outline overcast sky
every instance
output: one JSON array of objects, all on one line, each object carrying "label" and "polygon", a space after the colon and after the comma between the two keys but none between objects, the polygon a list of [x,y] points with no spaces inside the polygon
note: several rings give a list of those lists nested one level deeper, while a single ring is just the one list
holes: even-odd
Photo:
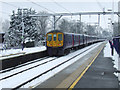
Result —
[{"label": "overcast sky", "polygon": [[[102,11],[104,7],[106,12],[107,10],[112,8],[112,4],[114,4],[114,11],[118,11],[118,1],[120,0],[3,0],[5,1],[1,0],[0,1],[0,5],[1,3],[0,8],[1,8],[0,11],[0,18],[7,19],[11,20],[10,19],[10,15],[11,15],[13,10],[17,11],[17,8],[32,8],[36,10],[37,12],[40,11],[46,11],[50,13],[67,13],[84,12],[101,11]],[[99,16],[88,15],[84,15],[86,16],[82,16],[82,22],[90,23],[94,23],[97,22],[98,18],[97,17]],[[100,19],[101,23],[100,21],[100,26],[104,27],[102,28],[107,28],[108,26],[108,22],[109,22],[111,21],[107,19],[112,17],[110,16],[112,15],[101,15]],[[72,16],[67,17],[68,19],[73,20],[79,20],[79,16]],[[32,3],[33,2],[34,2],[44,7],[44,8],[41,7]],[[114,15],[114,20],[117,21],[117,15]]]}]

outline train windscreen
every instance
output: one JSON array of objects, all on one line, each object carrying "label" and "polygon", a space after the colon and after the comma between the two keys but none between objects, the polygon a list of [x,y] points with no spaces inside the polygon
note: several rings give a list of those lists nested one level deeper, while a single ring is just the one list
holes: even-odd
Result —
[{"label": "train windscreen", "polygon": [[58,34],[58,40],[61,41],[62,41],[62,34]]},{"label": "train windscreen", "polygon": [[48,34],[48,41],[52,41],[52,34]]}]

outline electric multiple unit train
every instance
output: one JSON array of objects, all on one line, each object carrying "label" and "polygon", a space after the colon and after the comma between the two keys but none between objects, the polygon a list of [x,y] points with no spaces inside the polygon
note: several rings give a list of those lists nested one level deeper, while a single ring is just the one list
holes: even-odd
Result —
[{"label": "electric multiple unit train", "polygon": [[62,32],[58,30],[54,30],[52,31],[51,31],[46,34],[46,42],[47,52],[49,56],[59,56],[64,55],[69,53],[71,49],[75,48],[79,48],[86,45],[91,44],[102,40],[100,39],[99,38],[95,36],[91,36],[82,34],[66,33]]}]

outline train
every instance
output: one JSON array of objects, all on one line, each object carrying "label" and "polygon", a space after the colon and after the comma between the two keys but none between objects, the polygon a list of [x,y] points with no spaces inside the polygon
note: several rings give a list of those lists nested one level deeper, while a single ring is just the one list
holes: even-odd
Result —
[{"label": "train", "polygon": [[69,33],[63,32],[59,30],[53,30],[49,32],[46,34],[46,42],[47,52],[49,56],[60,56],[65,55],[71,52],[69,51],[72,49],[77,49],[93,43],[98,42],[103,40],[97,37],[98,36],[93,36],[82,34]]}]

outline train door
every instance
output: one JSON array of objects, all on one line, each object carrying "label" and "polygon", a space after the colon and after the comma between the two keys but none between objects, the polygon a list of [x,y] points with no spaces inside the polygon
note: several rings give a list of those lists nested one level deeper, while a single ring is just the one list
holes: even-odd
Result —
[{"label": "train door", "polygon": [[74,47],[74,35],[72,35],[72,47]]},{"label": "train door", "polygon": [[53,47],[56,47],[57,45],[57,33],[53,33]]},{"label": "train door", "polygon": [[85,36],[83,34],[82,38],[83,40],[83,44],[85,44]]},{"label": "train door", "polygon": [[57,33],[57,43],[58,47],[63,46],[63,33]]},{"label": "train door", "polygon": [[47,45],[48,47],[52,47],[53,45],[53,34],[52,33],[48,33],[47,36]]}]

